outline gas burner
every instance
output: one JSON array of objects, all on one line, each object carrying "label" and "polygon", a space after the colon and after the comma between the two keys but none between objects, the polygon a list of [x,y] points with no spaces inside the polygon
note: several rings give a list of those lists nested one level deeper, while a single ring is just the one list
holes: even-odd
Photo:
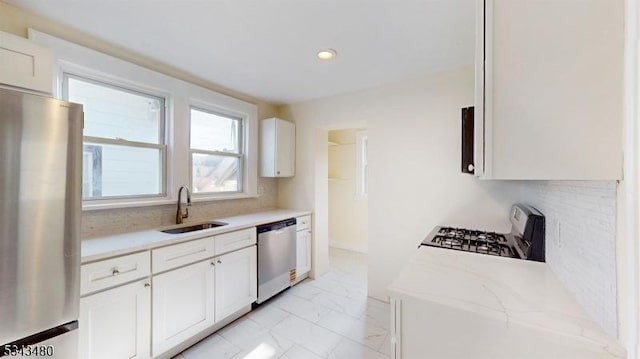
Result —
[{"label": "gas burner", "polygon": [[477,246],[477,252],[491,254],[497,255],[501,255],[503,253],[508,253],[508,248],[498,245],[490,243],[483,243]]},{"label": "gas burner", "polygon": [[449,247],[458,246],[462,246],[463,242],[463,240],[457,238],[443,237],[435,237],[438,239],[438,243],[443,246],[451,246]]},{"label": "gas burner", "polygon": [[482,232],[477,235],[477,240],[480,241],[485,241],[491,243],[495,243],[499,241],[504,237],[494,233],[486,232]]},{"label": "gas burner", "polygon": [[442,228],[438,233],[439,235],[448,237],[453,238],[464,238],[465,236],[465,231],[463,230],[458,229],[454,228]]}]

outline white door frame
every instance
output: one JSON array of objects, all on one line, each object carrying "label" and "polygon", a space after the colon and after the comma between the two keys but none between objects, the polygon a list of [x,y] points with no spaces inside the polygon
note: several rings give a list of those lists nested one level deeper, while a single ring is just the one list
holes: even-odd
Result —
[{"label": "white door frame", "polygon": [[640,211],[640,162],[640,128],[639,124],[640,118],[640,47],[638,42],[640,38],[640,30],[638,26],[640,18],[640,8],[637,0],[625,0],[625,60],[624,137],[624,178],[619,195],[621,214],[618,218],[622,225],[619,231],[620,238],[617,243],[621,247],[618,251],[618,265],[619,291],[619,303],[623,304],[619,313],[619,320],[621,324],[620,338],[623,340],[628,352],[628,359],[640,359],[640,247],[639,243],[640,225],[639,215]]}]

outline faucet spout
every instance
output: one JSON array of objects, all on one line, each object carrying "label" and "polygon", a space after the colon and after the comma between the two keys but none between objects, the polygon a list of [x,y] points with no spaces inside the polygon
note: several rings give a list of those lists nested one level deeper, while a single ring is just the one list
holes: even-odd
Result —
[{"label": "faucet spout", "polygon": [[[191,194],[189,189],[186,185],[182,185],[178,191],[176,220],[176,224],[180,224],[183,223],[183,219],[188,218],[189,215],[188,208],[191,204]],[[182,193],[185,189],[187,198],[186,201],[186,205],[183,212],[182,203]]]}]

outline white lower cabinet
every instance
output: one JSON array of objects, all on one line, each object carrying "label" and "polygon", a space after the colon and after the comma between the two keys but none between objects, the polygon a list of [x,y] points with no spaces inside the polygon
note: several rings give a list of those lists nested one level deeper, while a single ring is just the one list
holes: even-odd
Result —
[{"label": "white lower cabinet", "polygon": [[153,353],[154,357],[159,355],[206,329],[214,324],[214,285],[215,265],[214,259],[210,259],[154,276],[152,293],[153,299]]},{"label": "white lower cabinet", "polygon": [[252,228],[212,236],[84,264],[81,268],[82,278],[81,289],[79,331],[79,357],[83,359],[133,359],[169,357],[193,343],[200,337],[217,329],[233,318],[250,311],[250,305],[257,300],[257,262],[256,229]]},{"label": "white lower cabinet", "polygon": [[296,258],[296,278],[300,278],[304,276],[308,276],[311,268],[311,232],[308,228],[307,230],[297,231],[296,236],[296,249],[297,253]]},{"label": "white lower cabinet", "polygon": [[296,226],[297,224],[296,232],[296,283],[309,276],[311,269],[311,250],[312,246],[311,241],[312,236],[311,227],[311,215],[296,217]]},{"label": "white lower cabinet", "polygon": [[255,245],[250,247],[223,255],[215,258],[216,263],[215,276],[215,315],[216,321],[222,320],[228,316],[248,305],[256,301],[257,295],[257,249]]},{"label": "white lower cabinet", "polygon": [[149,285],[149,281],[145,279],[84,297],[80,299],[79,338],[79,358],[87,359],[150,358],[151,320],[151,291]]}]

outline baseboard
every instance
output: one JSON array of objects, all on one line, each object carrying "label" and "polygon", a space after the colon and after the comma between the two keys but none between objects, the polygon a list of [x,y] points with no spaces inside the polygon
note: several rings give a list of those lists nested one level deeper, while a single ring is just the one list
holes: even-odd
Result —
[{"label": "baseboard", "polygon": [[347,250],[361,253],[366,254],[368,253],[368,246],[365,244],[357,244],[338,241],[334,241],[330,240],[329,243],[329,247],[330,247]]}]

